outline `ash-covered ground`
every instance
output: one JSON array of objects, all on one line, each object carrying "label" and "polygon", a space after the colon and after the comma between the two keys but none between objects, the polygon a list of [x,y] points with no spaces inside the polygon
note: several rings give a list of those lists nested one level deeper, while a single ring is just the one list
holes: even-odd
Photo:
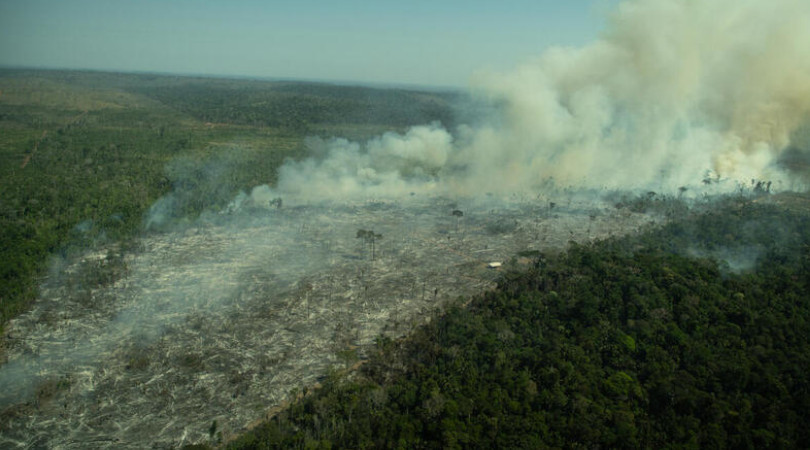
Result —
[{"label": "ash-covered ground", "polygon": [[[499,272],[523,261],[515,256],[519,251],[561,249],[571,240],[582,242],[634,231],[657,218],[598,202],[546,198],[497,201],[454,200],[413,197],[401,202],[365,202],[327,206],[243,207],[228,214],[210,214],[180,231],[153,233],[141,239],[138,252],[123,255],[124,273],[106,284],[86,275],[110,263],[117,249],[105,247],[69,264],[44,284],[34,309],[10,323],[0,376],[0,447],[95,448],[170,447],[216,439],[211,423],[224,439],[281,405],[297,389],[314,384],[334,367],[344,368],[363,358],[379,335],[400,336],[427,319],[446,300],[492,288]],[[488,268],[489,262],[505,262],[501,269]]]}]

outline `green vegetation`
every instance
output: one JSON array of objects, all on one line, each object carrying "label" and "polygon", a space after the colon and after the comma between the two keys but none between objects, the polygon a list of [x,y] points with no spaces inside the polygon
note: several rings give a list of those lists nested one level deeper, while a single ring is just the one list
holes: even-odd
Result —
[{"label": "green vegetation", "polygon": [[[565,253],[540,255],[533,269],[505,274],[497,290],[453,306],[402,342],[380,339],[377,354],[352,376],[330,375],[321,388],[306,395],[281,414],[229,444],[227,448],[392,448],[569,448],[731,448],[802,447],[809,441],[810,375],[810,209],[807,197],[785,195],[730,199],[643,235],[584,246],[573,244]],[[738,271],[734,258],[755,258],[750,270]]]},{"label": "green vegetation", "polygon": [[[41,278],[46,272],[49,254],[65,257],[99,243],[119,242],[126,248],[130,239],[143,229],[145,214],[158,198],[173,191],[177,201],[170,220],[193,217],[204,209],[222,207],[240,190],[275,181],[276,169],[287,158],[301,155],[306,135],[335,136],[362,139],[386,131],[401,131],[408,126],[437,120],[450,121],[452,95],[317,84],[91,72],[0,69],[0,282],[0,325],[22,312],[36,295]],[[101,274],[96,284],[115,274]]]}]

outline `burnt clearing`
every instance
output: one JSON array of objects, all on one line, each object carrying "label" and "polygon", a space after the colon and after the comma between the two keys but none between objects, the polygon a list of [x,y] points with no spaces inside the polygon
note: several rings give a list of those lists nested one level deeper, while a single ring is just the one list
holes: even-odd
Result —
[{"label": "burnt clearing", "polygon": [[[181,230],[149,234],[139,240],[139,251],[118,255],[116,248],[100,248],[65,266],[59,276],[45,282],[34,308],[10,323],[0,380],[4,422],[0,442],[3,446],[95,447],[166,447],[208,441],[213,420],[224,439],[276,410],[300,388],[314,385],[332,370],[348,368],[367,357],[378,336],[400,337],[425,321],[447,300],[491,289],[500,272],[531,261],[517,253],[561,250],[570,241],[584,242],[630,232],[662,218],[594,201],[571,200],[552,203],[548,199],[464,200],[413,197],[404,202],[364,202],[330,206],[266,207],[247,204],[228,214],[208,214]],[[119,263],[121,274],[108,283],[90,283],[86,274]],[[491,262],[501,262],[504,266],[493,270]]]}]

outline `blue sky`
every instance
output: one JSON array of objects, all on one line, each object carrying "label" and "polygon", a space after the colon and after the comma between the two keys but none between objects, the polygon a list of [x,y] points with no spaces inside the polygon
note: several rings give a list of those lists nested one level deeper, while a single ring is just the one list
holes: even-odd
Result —
[{"label": "blue sky", "polygon": [[330,1],[318,0],[0,0],[0,65],[182,73],[428,85],[463,87],[478,70],[506,70],[539,54],[550,45],[580,46],[596,38],[604,25],[604,18],[616,0],[513,0],[491,1],[469,0]]}]

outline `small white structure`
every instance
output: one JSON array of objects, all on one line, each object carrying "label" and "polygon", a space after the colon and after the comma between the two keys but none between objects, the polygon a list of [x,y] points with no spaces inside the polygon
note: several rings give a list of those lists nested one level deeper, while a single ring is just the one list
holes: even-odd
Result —
[{"label": "small white structure", "polygon": [[495,269],[499,268],[502,266],[502,262],[491,262],[489,263],[488,264],[488,268]]}]

